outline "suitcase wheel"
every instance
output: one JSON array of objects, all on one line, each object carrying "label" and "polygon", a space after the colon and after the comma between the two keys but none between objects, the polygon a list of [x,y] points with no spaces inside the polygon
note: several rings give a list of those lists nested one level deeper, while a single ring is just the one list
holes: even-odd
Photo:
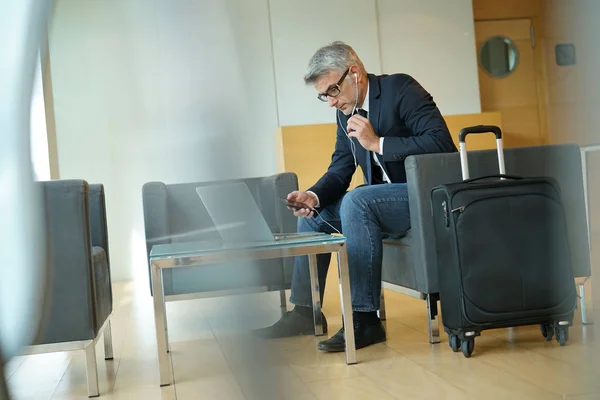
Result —
[{"label": "suitcase wheel", "polygon": [[554,328],[552,325],[548,324],[541,324],[540,327],[542,334],[545,337],[546,341],[551,341],[554,335]]},{"label": "suitcase wheel", "polygon": [[460,349],[460,341],[457,335],[449,335],[449,344],[453,352],[458,352]]},{"label": "suitcase wheel", "polygon": [[560,345],[561,346],[565,346],[567,341],[568,341],[568,327],[558,327],[557,330],[556,334],[556,338]]},{"label": "suitcase wheel", "polygon": [[474,349],[474,338],[469,338],[471,339],[463,340],[461,344],[461,349],[463,354],[466,358],[470,357]]}]

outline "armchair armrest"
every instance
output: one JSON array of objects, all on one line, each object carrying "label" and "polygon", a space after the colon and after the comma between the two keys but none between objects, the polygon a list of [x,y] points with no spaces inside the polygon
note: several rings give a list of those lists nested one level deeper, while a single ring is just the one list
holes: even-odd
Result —
[{"label": "armchair armrest", "polygon": [[102,184],[89,184],[89,206],[90,224],[91,240],[92,246],[101,247],[105,251],[107,260],[110,259],[106,210],[104,187]]},{"label": "armchair armrest", "polygon": [[431,189],[439,184],[462,180],[460,167],[455,165],[455,161],[458,161],[458,153],[449,153],[447,154],[434,154],[411,156],[407,157],[405,163],[411,222],[413,258],[412,268],[414,273],[417,290],[423,293],[438,293],[438,286],[437,257],[436,252],[433,219],[431,209]]},{"label": "armchair armrest", "polygon": [[99,328],[96,324],[93,294],[93,286],[92,251],[89,218],[89,187],[87,182],[82,180],[61,180],[41,182],[44,193],[47,247],[49,268],[49,298],[47,302],[42,325],[36,344],[44,344],[92,339]]},{"label": "armchair armrest", "polygon": [[[93,246],[92,255],[95,261],[97,251],[96,247],[103,250],[106,263],[106,277],[108,284],[108,299],[110,299],[110,311],[107,316],[112,312],[112,293],[110,263],[110,256],[107,221],[105,195],[103,184],[89,184],[89,209],[90,223],[91,245]],[[102,319],[100,324],[105,320]]]}]

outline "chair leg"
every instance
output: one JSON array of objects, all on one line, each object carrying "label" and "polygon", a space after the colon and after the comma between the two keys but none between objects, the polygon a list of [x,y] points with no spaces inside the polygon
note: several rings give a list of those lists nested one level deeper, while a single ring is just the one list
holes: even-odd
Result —
[{"label": "chair leg", "polygon": [[106,327],[103,334],[104,338],[105,356],[105,360],[113,360],[113,349],[112,336],[111,323],[110,319],[109,319]]},{"label": "chair leg", "polygon": [[438,315],[438,294],[427,294],[426,296],[428,315],[429,340],[431,344],[440,343],[440,319]]},{"label": "chair leg", "polygon": [[382,287],[381,291],[380,300],[380,307],[378,312],[380,320],[382,320],[382,321],[386,320],[386,312],[385,305],[384,292]]},{"label": "chair leg", "polygon": [[281,312],[282,316],[286,314],[287,310],[287,299],[286,292],[285,290],[281,290],[279,291],[280,295],[280,304]]},{"label": "chair leg", "polygon": [[94,341],[91,341],[85,349],[86,357],[86,368],[88,391],[88,397],[99,397],[98,375],[97,370],[96,357],[95,346]]},{"label": "chair leg", "polygon": [[589,319],[589,317],[587,311],[587,304],[585,290],[585,286],[589,279],[590,278],[586,279],[582,283],[578,283],[579,294],[580,302],[580,308],[582,323],[584,325],[590,325],[594,323]]}]

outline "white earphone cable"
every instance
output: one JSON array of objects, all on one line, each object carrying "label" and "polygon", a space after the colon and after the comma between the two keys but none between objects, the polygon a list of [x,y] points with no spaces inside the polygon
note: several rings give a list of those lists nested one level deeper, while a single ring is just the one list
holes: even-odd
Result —
[{"label": "white earphone cable", "polygon": [[[339,108],[336,113],[336,120],[338,124],[342,129],[350,142],[351,151],[353,156],[355,167],[356,169],[358,166],[356,155],[356,151],[355,144],[349,136],[347,131],[340,122],[339,115]],[[355,103],[353,107],[352,115],[354,115],[356,110],[358,99],[358,92],[357,75],[355,74]],[[354,173],[354,177],[351,183],[352,188],[355,185],[356,173]]]},{"label": "white earphone cable", "polygon": [[[350,146],[351,150],[354,160],[355,168],[359,167],[358,166],[356,155],[355,143],[353,142],[348,133],[341,123],[339,117],[339,108],[336,113],[336,120],[339,126],[340,126],[350,142]],[[317,216],[337,233],[341,235],[343,234],[336,228],[322,217],[318,210],[314,208],[311,208],[311,211],[317,214]],[[358,101],[358,86],[357,77],[355,73],[355,103],[353,107],[352,115],[356,114],[355,113]],[[354,179],[357,177],[355,172],[355,176],[351,184],[354,187]]]},{"label": "white earphone cable", "polygon": [[342,233],[332,225],[323,218],[318,211],[314,208],[310,209],[314,212],[318,213],[317,214],[321,219],[324,222],[339,234],[342,235]]}]

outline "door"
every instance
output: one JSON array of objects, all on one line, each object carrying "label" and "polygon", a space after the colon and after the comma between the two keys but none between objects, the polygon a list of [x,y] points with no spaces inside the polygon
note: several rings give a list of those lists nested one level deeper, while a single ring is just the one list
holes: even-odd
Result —
[{"label": "door", "polygon": [[505,147],[513,147],[543,144],[543,137],[540,127],[539,104],[537,85],[537,70],[532,35],[531,21],[527,19],[512,19],[510,20],[476,21],[475,28],[478,62],[478,70],[482,111],[497,111],[501,113]]}]

